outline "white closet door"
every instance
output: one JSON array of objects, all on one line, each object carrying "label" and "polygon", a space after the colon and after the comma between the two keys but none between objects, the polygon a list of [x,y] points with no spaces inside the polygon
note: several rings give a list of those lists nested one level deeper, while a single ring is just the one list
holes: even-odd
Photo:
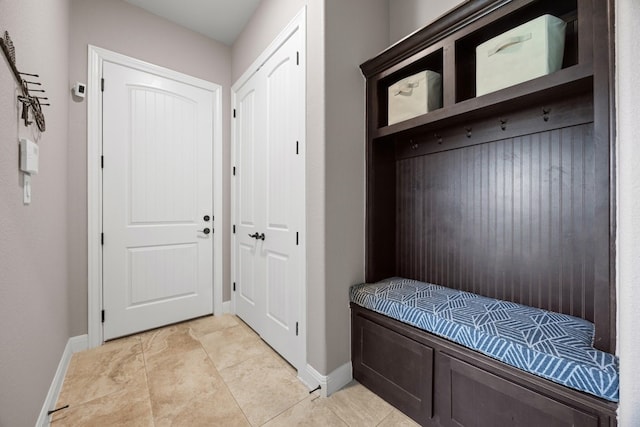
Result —
[{"label": "white closet door", "polygon": [[297,328],[302,310],[301,291],[304,284],[304,255],[301,244],[304,228],[304,158],[302,153],[304,133],[304,68],[299,66],[299,54],[302,38],[298,30],[276,51],[236,94],[236,137],[235,141],[236,175],[235,179],[236,225],[235,255],[236,259],[236,313],[244,320],[274,349],[297,367],[301,351]]},{"label": "white closet door", "polygon": [[300,112],[304,111],[299,102],[301,91],[301,70],[297,63],[297,54],[299,47],[299,34],[296,33],[267,61],[261,70],[263,74],[262,82],[266,103],[265,153],[264,162],[266,167],[264,181],[266,198],[263,210],[266,231],[261,253],[265,264],[265,282],[264,321],[261,335],[274,349],[287,358],[296,347],[296,324],[299,320],[300,300],[302,251],[299,246],[304,202],[303,182],[303,156],[299,154],[300,128]]},{"label": "white closet door", "polygon": [[236,152],[235,181],[236,201],[235,244],[237,273],[236,278],[237,287],[236,294],[236,314],[261,334],[261,315],[263,302],[265,298],[265,267],[259,256],[262,247],[261,240],[249,236],[264,233],[264,215],[263,208],[266,199],[265,194],[266,188],[264,184],[265,166],[264,162],[265,152],[264,136],[262,130],[264,126],[264,99],[261,88],[258,84],[260,80],[256,77],[247,82],[237,94],[236,111]]}]

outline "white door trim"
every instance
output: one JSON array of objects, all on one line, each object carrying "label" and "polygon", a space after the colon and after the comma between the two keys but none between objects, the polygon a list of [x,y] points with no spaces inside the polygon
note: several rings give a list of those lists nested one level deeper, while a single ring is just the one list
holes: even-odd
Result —
[{"label": "white door trim", "polygon": [[[307,34],[306,29],[306,6],[304,6],[279,34],[248,68],[232,86],[231,91],[232,110],[237,107],[237,92],[296,31],[300,31],[303,47],[300,52],[299,60],[304,78],[305,93],[302,103],[305,110],[301,115],[301,127],[306,130],[306,89],[307,84],[306,59]],[[307,249],[306,242],[306,190],[305,199],[302,204],[303,228],[305,232],[300,243],[300,249],[304,255],[300,258],[302,263],[301,269],[304,280],[300,289],[298,306],[300,307],[299,324],[299,350],[300,360],[290,362],[297,369],[299,378],[306,376],[307,356],[307,275],[306,260]],[[236,264],[235,247],[236,243],[235,234],[232,234],[231,267],[232,282],[236,282]],[[231,149],[231,158],[232,166],[237,163],[236,154],[236,127],[232,124],[231,129],[232,136]],[[236,192],[235,180],[232,180],[231,213],[232,223],[236,220],[235,198]],[[300,141],[301,155],[306,159],[306,131],[304,131],[304,141]],[[232,288],[231,297],[233,314],[235,313],[236,295]],[[303,174],[306,182],[306,161],[303,161]],[[302,381],[309,385],[313,381]]]},{"label": "white door trim", "polygon": [[223,247],[222,236],[222,226],[224,222],[222,205],[223,201],[222,170],[222,86],[104,49],[89,45],[88,50],[87,140],[87,187],[88,209],[87,225],[88,239],[88,341],[89,349],[103,344],[103,337],[101,316],[102,304],[102,246],[100,240],[100,235],[102,228],[102,176],[101,172],[102,138],[102,107],[101,84],[103,63],[107,61],[161,76],[211,91],[214,97],[213,112],[213,212],[214,218],[213,229],[219,231],[213,233],[213,300],[214,314],[219,315],[223,313],[222,264]]}]

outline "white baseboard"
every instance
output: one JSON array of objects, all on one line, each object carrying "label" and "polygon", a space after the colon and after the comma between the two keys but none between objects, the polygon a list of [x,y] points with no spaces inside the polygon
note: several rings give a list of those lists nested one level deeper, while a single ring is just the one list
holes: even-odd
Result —
[{"label": "white baseboard", "polygon": [[61,390],[66,373],[73,354],[88,349],[88,335],[83,335],[69,338],[64,350],[55,374],[39,416],[35,427],[44,427],[49,426],[49,418],[48,411],[54,408]]},{"label": "white baseboard", "polygon": [[223,309],[223,314],[227,314],[232,313],[232,308],[231,301],[224,301],[222,305]]},{"label": "white baseboard", "polygon": [[307,365],[306,372],[299,376],[300,380],[312,389],[314,383],[321,386],[320,393],[322,397],[327,397],[339,390],[352,381],[352,367],[351,362],[348,362],[331,372],[327,377],[321,374],[310,365]]}]

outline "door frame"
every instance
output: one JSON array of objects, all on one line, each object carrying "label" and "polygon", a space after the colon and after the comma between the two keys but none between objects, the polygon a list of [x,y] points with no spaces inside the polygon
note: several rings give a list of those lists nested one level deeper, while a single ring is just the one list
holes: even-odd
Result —
[{"label": "door frame", "polygon": [[[304,6],[231,87],[231,107],[233,112],[237,107],[237,92],[296,31],[300,32],[302,45],[299,59],[299,63],[302,68],[304,90],[302,103],[304,107],[300,114],[300,122],[304,131],[300,143],[300,150],[302,157],[302,170],[305,192],[302,203],[302,228],[305,232],[300,240],[300,249],[303,255],[300,259],[302,263],[301,269],[303,280],[300,287],[298,306],[300,311],[299,316],[299,347],[297,353],[300,360],[288,361],[298,370],[298,378],[308,385],[313,384],[313,379],[309,377],[307,370],[307,272],[306,219],[306,111],[307,99],[306,95],[307,79],[307,70],[306,57],[307,43],[306,20],[306,6]],[[233,283],[237,282],[236,235],[232,233],[231,240],[231,277]],[[232,122],[231,131],[231,166],[237,165],[236,151],[237,139],[235,122]],[[231,215],[232,223],[236,223],[236,201],[237,195],[236,180],[232,180],[231,187]],[[236,313],[236,294],[232,288],[231,297],[233,313]]]},{"label": "door frame", "polygon": [[210,91],[213,95],[213,218],[213,229],[218,228],[218,233],[213,232],[213,310],[215,315],[221,315],[223,311],[223,291],[222,287],[223,275],[223,251],[222,230],[224,222],[223,211],[223,198],[222,169],[223,165],[222,150],[222,89],[220,85],[197,78],[89,44],[88,49],[87,141],[87,184],[88,284],[88,340],[89,348],[100,346],[104,343],[102,325],[103,253],[100,236],[102,231],[103,215],[103,199],[101,166],[102,144],[102,125],[103,109],[101,89],[101,81],[104,62],[110,62],[177,81]]}]

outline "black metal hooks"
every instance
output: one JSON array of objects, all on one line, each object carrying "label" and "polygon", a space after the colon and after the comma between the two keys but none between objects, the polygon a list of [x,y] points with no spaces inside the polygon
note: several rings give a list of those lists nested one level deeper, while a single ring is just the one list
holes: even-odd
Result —
[{"label": "black metal hooks", "polygon": [[25,80],[21,77],[24,76],[39,78],[39,74],[25,73],[18,71],[16,64],[16,56],[15,47],[8,32],[6,30],[0,40],[0,46],[2,51],[6,57],[10,67],[15,77],[21,88],[22,95],[17,96],[18,101],[22,104],[22,112],[21,117],[24,121],[26,127],[33,123],[29,118],[29,111],[30,109],[36,124],[40,132],[44,132],[46,128],[45,118],[41,107],[51,105],[48,103],[41,103],[41,100],[48,100],[48,98],[43,96],[33,96],[31,92],[45,93],[45,90],[32,88],[29,85],[38,86],[43,85],[39,82]]}]

